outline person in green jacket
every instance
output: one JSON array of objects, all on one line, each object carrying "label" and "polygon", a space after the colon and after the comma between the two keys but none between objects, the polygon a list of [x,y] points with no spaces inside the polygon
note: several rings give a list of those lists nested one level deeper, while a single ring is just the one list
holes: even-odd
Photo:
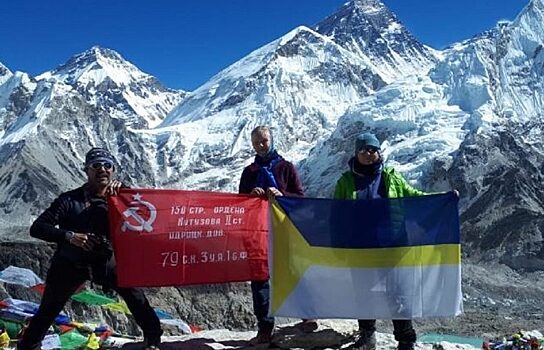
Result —
[{"label": "person in green jacket", "polygon": [[[409,185],[403,177],[392,168],[383,166],[380,143],[376,136],[370,133],[364,133],[357,136],[355,143],[355,156],[349,160],[350,170],[345,172],[337,182],[334,195],[334,199],[350,199],[354,200],[361,199],[394,198],[425,195],[425,193]],[[398,350],[413,350],[416,339],[416,333],[410,320],[393,320],[394,335],[399,344]],[[358,320],[359,328],[359,337],[355,344],[356,348],[364,350],[376,350],[376,340],[375,336],[376,320]]]}]

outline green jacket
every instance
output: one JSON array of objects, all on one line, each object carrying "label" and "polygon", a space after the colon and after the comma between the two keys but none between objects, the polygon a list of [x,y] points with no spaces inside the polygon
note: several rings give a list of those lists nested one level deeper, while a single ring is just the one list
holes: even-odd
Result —
[{"label": "green jacket", "polygon": [[[384,167],[382,174],[382,180],[384,182],[388,198],[395,198],[426,195],[426,193],[419,190],[409,185],[407,181],[403,178],[401,174],[397,172],[391,167]],[[355,176],[352,171],[346,171],[337,182],[334,195],[334,199],[357,199],[357,194],[355,188]]]}]

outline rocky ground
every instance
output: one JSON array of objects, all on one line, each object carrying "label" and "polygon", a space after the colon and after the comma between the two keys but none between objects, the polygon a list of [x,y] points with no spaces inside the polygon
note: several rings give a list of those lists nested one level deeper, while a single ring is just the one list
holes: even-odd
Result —
[{"label": "rocky ground", "polygon": [[[297,328],[296,324],[287,324],[279,327],[270,345],[250,346],[248,340],[254,336],[255,332],[236,332],[223,329],[200,332],[192,335],[173,337],[163,337],[162,350],[188,350],[221,349],[265,349],[269,348],[282,349],[313,349],[317,350],[334,349],[352,349],[354,340],[353,335],[357,325],[354,321],[322,320],[318,329],[312,333],[304,333]],[[472,346],[455,344],[443,342],[433,344],[417,342],[416,349],[476,349]],[[377,343],[378,349],[396,349],[396,343],[392,335],[380,332],[377,335]],[[131,343],[122,344],[118,342],[117,346],[129,350],[139,349],[141,343]]]}]

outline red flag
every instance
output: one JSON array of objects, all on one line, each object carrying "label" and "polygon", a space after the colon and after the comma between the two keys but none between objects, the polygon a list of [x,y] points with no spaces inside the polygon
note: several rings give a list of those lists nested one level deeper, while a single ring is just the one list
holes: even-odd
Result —
[{"label": "red flag", "polygon": [[109,202],[110,229],[117,263],[118,279],[120,287],[167,286],[219,283],[268,279],[267,255],[268,251],[268,219],[267,202],[259,198],[233,194],[195,191],[137,189],[122,189],[120,196],[110,197]]},{"label": "red flag", "polygon": [[70,325],[58,325],[59,330],[61,334],[67,333],[67,332],[71,331],[77,327]]}]

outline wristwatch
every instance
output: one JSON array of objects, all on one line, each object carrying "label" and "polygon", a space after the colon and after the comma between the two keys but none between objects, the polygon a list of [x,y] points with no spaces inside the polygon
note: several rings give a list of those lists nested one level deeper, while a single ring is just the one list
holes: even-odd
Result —
[{"label": "wristwatch", "polygon": [[66,231],[65,236],[65,240],[68,241],[69,241],[74,237],[75,233],[72,231]]}]

